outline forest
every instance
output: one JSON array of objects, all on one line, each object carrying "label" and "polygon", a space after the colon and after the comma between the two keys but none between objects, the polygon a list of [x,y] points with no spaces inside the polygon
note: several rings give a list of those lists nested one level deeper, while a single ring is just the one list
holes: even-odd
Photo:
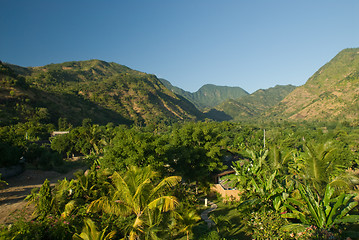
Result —
[{"label": "forest", "polygon": [[[25,166],[46,170],[67,171],[74,164],[65,159],[74,156],[81,156],[81,164],[88,166],[88,170],[77,172],[73,180],[63,179],[52,188],[47,179],[39,189],[34,189],[26,200],[36,206],[30,222],[20,218],[13,224],[1,227],[0,235],[2,239],[222,239],[337,239],[358,238],[359,222],[357,192],[359,155],[359,126],[353,122],[282,122],[252,123],[216,122],[211,120],[178,122],[173,124],[117,125],[110,123],[103,125],[92,123],[91,119],[84,119],[81,125],[73,126],[64,118],[60,118],[57,124],[46,123],[39,117],[26,122],[0,127],[1,168],[19,163],[21,157],[26,158]],[[233,174],[226,175],[221,180],[240,192],[239,198],[227,197],[213,191],[214,176],[229,169],[234,170]],[[200,214],[206,209],[204,202],[205,197],[219,207],[208,215],[214,224],[209,225],[201,220]],[[69,133],[51,137],[50,133],[56,129]]]}]

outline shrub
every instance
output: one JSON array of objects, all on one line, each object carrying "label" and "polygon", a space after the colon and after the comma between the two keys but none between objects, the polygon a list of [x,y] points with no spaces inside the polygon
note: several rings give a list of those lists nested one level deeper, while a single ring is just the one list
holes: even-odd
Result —
[{"label": "shrub", "polygon": [[286,233],[280,230],[282,226],[288,224],[287,220],[281,217],[281,214],[276,212],[272,210],[267,210],[266,209],[259,211],[250,213],[250,214],[242,220],[245,226],[243,230],[247,235],[251,235],[252,239],[285,239]]}]

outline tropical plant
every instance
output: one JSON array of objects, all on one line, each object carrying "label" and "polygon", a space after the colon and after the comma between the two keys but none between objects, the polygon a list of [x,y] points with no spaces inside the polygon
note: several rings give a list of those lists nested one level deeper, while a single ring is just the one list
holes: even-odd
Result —
[{"label": "tropical plant", "polygon": [[181,211],[176,213],[175,219],[176,217],[178,226],[182,226],[181,227],[179,231],[179,235],[181,233],[186,233],[187,239],[188,240],[189,239],[189,235],[192,233],[192,229],[198,222],[201,218],[198,215],[195,210],[185,209],[181,209]]},{"label": "tropical plant", "polygon": [[[113,186],[108,195],[95,200],[89,205],[88,212],[93,212],[102,211],[110,215],[125,216],[125,217],[134,216],[129,223],[129,226],[126,235],[131,239],[136,239],[145,234],[147,227],[155,225],[149,219],[154,220],[150,217],[160,212],[165,212],[173,210],[178,205],[178,201],[174,196],[168,195],[168,190],[177,184],[182,178],[175,176],[167,177],[156,184],[155,181],[158,174],[152,170],[150,166],[143,168],[132,166],[128,170],[124,176],[122,176],[116,172],[111,176]],[[155,218],[160,222],[161,218]]]},{"label": "tropical plant", "polygon": [[323,144],[319,144],[315,145],[307,142],[304,145],[305,152],[302,156],[301,161],[297,161],[301,169],[299,173],[298,173],[305,184],[312,186],[319,195],[323,194],[327,184],[333,185],[337,189],[347,189],[352,187],[358,183],[358,178],[353,174],[346,172],[345,168],[341,162],[344,159],[337,159],[333,157],[333,153],[337,150],[330,141]]},{"label": "tropical plant", "polygon": [[263,207],[266,208],[270,208],[278,211],[283,208],[283,204],[291,191],[293,190],[293,182],[287,179],[286,170],[284,171],[285,160],[283,160],[278,152],[274,156],[272,160],[268,160],[267,157],[270,151],[266,150],[264,151],[260,151],[258,154],[253,151],[247,151],[251,156],[251,161],[243,161],[235,163],[232,168],[237,172],[233,177],[237,179],[239,189],[243,191],[241,204],[239,205],[239,209],[256,210]]},{"label": "tropical plant", "polygon": [[53,198],[51,190],[50,183],[48,179],[46,179],[43,184],[40,188],[38,192],[36,191],[39,189],[33,189],[30,195],[29,195],[24,199],[29,201],[29,203],[35,203],[35,210],[34,214],[37,214],[38,219],[44,219],[51,211],[53,206],[53,202],[54,198]]},{"label": "tropical plant", "polygon": [[291,230],[302,231],[306,228],[312,225],[316,226],[320,229],[330,229],[335,225],[340,223],[357,222],[359,221],[359,215],[349,215],[349,212],[359,203],[354,200],[355,194],[351,194],[343,193],[336,197],[333,197],[335,189],[329,184],[326,187],[324,195],[322,199],[320,197],[313,193],[309,186],[304,187],[301,183],[298,188],[300,192],[301,200],[288,197],[286,207],[292,212],[281,215],[286,218],[299,219],[302,223],[295,223],[284,226],[282,230]]},{"label": "tropical plant", "polygon": [[74,234],[72,239],[75,240],[108,240],[113,239],[113,238],[116,233],[115,231],[112,231],[107,234],[106,233],[106,228],[101,231],[98,231],[95,224],[91,219],[87,218],[84,221],[85,226],[84,226],[82,231],[80,234],[76,233]]}]

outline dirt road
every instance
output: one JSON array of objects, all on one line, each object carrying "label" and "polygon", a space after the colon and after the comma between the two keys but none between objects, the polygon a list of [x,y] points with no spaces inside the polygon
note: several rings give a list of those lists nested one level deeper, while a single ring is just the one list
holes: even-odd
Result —
[{"label": "dirt road", "polygon": [[76,169],[66,174],[62,174],[57,172],[51,171],[30,170],[26,170],[18,176],[11,178],[7,180],[8,186],[4,189],[0,190],[0,224],[7,224],[12,223],[17,216],[23,215],[29,217],[33,210],[33,206],[25,206],[28,204],[23,200],[27,195],[31,193],[31,189],[41,186],[43,182],[47,179],[53,184],[57,183],[58,180],[65,178],[70,179],[73,177],[73,173],[81,169]]}]

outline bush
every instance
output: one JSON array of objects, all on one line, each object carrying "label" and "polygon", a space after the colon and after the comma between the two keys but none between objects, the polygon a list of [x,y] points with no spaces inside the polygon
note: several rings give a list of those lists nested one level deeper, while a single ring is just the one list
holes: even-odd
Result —
[{"label": "bush", "polygon": [[11,225],[7,226],[3,226],[0,230],[0,239],[26,240],[45,240],[49,239],[54,240],[65,240],[70,239],[75,231],[75,229],[69,221],[57,219],[50,216],[42,221],[33,221],[27,222],[23,220],[20,220]]},{"label": "bush", "polygon": [[37,145],[38,144],[32,143],[28,148],[25,154],[26,161],[31,164],[35,166],[37,168],[44,170],[49,170],[53,169],[58,166],[63,164],[63,161],[61,156],[59,153],[55,152],[50,149],[46,147]]},{"label": "bush", "polygon": [[0,142],[0,157],[1,155],[0,162],[0,167],[7,167],[18,164],[21,156],[21,152],[20,148],[13,146],[10,145],[10,144],[2,142]]},{"label": "bush", "polygon": [[259,211],[250,213],[250,214],[242,220],[245,226],[244,229],[246,235],[250,235],[254,239],[284,239],[287,234],[283,231],[281,231],[281,227],[288,224],[287,220],[281,217],[281,214],[276,212],[272,210],[267,210],[266,209]]}]

